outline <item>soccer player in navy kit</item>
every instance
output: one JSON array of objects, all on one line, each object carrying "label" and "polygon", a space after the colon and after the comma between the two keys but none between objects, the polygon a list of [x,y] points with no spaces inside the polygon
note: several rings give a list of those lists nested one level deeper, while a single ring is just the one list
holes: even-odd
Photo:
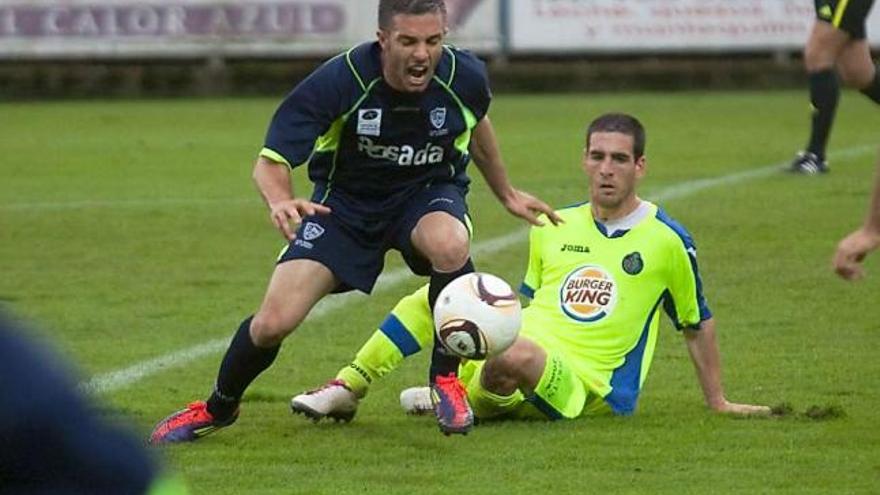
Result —
[{"label": "soccer player in navy kit", "polygon": [[[369,292],[383,267],[385,251],[398,249],[415,274],[430,275],[431,306],[442,288],[457,276],[474,270],[469,257],[469,222],[464,198],[469,181],[464,169],[472,158],[497,198],[511,213],[539,226],[535,212],[544,212],[553,222],[558,218],[549,206],[528,194],[514,189],[507,178],[487,111],[491,97],[485,67],[476,57],[443,44],[447,29],[445,5],[442,0],[380,0],[378,42],[361,44],[325,63],[294,89],[276,110],[253,174],[275,225],[291,243],[279,259],[259,312],[243,321],[223,359],[213,393],[206,402],[198,401],[159,422],[149,440],[154,444],[190,441],[235,422],[244,389],[275,360],[281,341],[301,323],[315,303],[329,293],[354,289]],[[435,343],[430,375],[439,427],[445,433],[467,433],[474,418],[456,374],[459,359],[444,354]],[[311,200],[293,197],[289,169],[307,162],[310,180],[316,185]],[[343,387],[333,381],[326,387]]]},{"label": "soccer player in navy kit", "polygon": [[876,103],[880,103],[880,76],[872,59],[869,45],[866,39],[866,19],[872,8],[873,0],[814,0],[817,18],[804,50],[804,63],[809,77],[810,99],[812,108],[811,133],[806,149],[798,153],[790,167],[790,172],[806,174],[827,173],[826,149],[840,95],[839,76],[844,85],[857,89]]},{"label": "soccer player in navy kit", "polygon": [[28,331],[0,310],[0,495],[23,494],[46,494],[187,495],[189,491],[180,480],[163,472],[135,437],[101,415],[88,397],[83,396],[59,356],[28,338]]}]

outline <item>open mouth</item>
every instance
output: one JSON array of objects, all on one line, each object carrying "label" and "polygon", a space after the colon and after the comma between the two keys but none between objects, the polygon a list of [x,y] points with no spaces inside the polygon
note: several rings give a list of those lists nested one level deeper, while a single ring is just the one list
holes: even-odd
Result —
[{"label": "open mouth", "polygon": [[415,65],[407,67],[406,72],[409,83],[414,86],[422,86],[427,83],[429,73],[429,69],[427,65]]}]

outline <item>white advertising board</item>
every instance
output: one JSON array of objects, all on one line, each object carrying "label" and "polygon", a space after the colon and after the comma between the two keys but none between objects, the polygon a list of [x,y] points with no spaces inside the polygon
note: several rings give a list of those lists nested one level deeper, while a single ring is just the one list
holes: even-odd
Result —
[{"label": "white advertising board", "polygon": [[[575,52],[601,53],[624,52],[733,52],[779,50],[801,50],[815,18],[814,3],[810,0],[510,0],[510,45],[514,53],[544,53]],[[875,45],[880,43],[880,14],[868,18],[868,38],[875,32]]]},{"label": "white advertising board", "polygon": [[[378,0],[245,0],[241,1],[173,0],[80,0],[33,1],[0,0],[0,58],[183,58],[207,56],[263,56],[330,55],[362,41],[375,39]],[[476,51],[493,52],[500,48],[499,0],[447,0],[452,42]]]}]

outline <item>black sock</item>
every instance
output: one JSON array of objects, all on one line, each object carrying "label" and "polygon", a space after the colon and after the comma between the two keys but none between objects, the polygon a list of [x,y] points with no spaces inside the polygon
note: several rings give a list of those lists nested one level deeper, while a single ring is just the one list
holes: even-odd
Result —
[{"label": "black sock", "polygon": [[867,87],[860,90],[861,92],[873,101],[878,104],[880,104],[880,69],[875,68],[875,76],[871,83]]},{"label": "black sock", "polygon": [[813,108],[811,133],[807,151],[812,152],[824,160],[828,138],[830,134],[840,94],[839,82],[833,69],[830,69],[809,74],[810,97]]},{"label": "black sock", "polygon": [[233,338],[221,363],[214,391],[207,402],[209,412],[217,419],[223,420],[229,418],[237,407],[245,390],[257,376],[271,365],[278,353],[280,345],[269,348],[262,348],[255,346],[250,336],[250,327],[253,315],[243,321]]},{"label": "black sock", "polygon": [[[429,379],[430,383],[434,383],[436,377],[441,375],[456,374],[460,363],[460,358],[447,352],[439,341],[435,336],[433,344],[431,363],[429,373]],[[469,273],[474,272],[474,266],[470,257],[461,268],[453,272],[445,273],[433,271],[430,280],[428,298],[430,307],[432,311],[442,289],[452,281],[462,275]]]}]

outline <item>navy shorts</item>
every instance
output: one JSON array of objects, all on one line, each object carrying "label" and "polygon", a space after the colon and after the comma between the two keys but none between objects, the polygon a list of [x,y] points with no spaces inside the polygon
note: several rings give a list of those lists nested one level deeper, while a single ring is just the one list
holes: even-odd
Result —
[{"label": "navy shorts", "polygon": [[849,34],[852,39],[861,40],[866,38],[866,20],[873,4],[873,0],[814,0],[816,10],[817,20],[824,21],[830,23],[836,28]]},{"label": "navy shorts", "polygon": [[410,236],[419,219],[430,212],[441,211],[446,212],[458,219],[471,231],[465,199],[466,190],[454,183],[430,184],[420,190],[400,205],[389,211],[367,213],[362,204],[355,204],[344,196],[332,194],[324,203],[332,209],[332,214],[305,217],[297,231],[296,237],[278,259],[278,263],[296,259],[310,259],[320,262],[331,270],[340,283],[333,292],[344,292],[355,289],[369,294],[384,266],[385,254],[390,248],[399,251],[409,268],[418,275],[430,275],[431,263],[412,246]]}]

